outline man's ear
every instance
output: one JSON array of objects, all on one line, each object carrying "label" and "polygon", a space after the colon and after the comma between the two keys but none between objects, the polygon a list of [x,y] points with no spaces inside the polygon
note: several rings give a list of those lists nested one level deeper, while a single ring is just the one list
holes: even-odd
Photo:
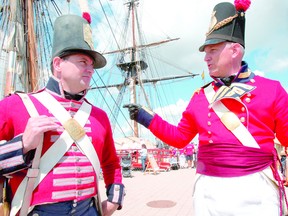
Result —
[{"label": "man's ear", "polygon": [[62,59],[60,57],[56,56],[57,57],[54,57],[52,62],[53,66],[53,74],[55,77],[60,78],[61,76],[61,64],[60,66]]},{"label": "man's ear", "polygon": [[233,57],[236,57],[240,55],[241,53],[242,48],[240,44],[236,43],[233,43],[232,46],[232,50],[233,54],[232,52]]}]

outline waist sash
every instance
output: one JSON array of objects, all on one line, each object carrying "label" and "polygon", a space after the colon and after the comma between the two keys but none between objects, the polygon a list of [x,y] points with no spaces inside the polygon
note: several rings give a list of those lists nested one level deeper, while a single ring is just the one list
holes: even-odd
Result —
[{"label": "waist sash", "polygon": [[253,148],[235,144],[213,143],[213,145],[199,145],[198,157],[197,168],[197,172],[201,174],[212,176],[221,177],[234,177],[246,175],[258,172],[263,170],[271,165],[272,165],[274,156],[273,152],[266,152],[261,149]]}]

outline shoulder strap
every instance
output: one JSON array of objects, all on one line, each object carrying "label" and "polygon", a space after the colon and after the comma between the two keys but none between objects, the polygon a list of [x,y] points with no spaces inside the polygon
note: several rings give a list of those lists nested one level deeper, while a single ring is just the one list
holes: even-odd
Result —
[{"label": "shoulder strap", "polygon": [[16,93],[22,100],[22,101],[26,108],[28,112],[31,117],[35,117],[39,116],[39,114],[30,98],[27,94],[23,93]]},{"label": "shoulder strap", "polygon": [[[25,216],[27,215],[31,200],[34,187],[35,181],[39,174],[39,168],[40,160],[43,144],[43,135],[39,144],[36,149],[35,155],[32,163],[32,167],[28,169],[27,174],[25,178],[28,178],[26,187],[25,188],[25,193],[23,199],[23,203],[20,212],[20,216]],[[16,93],[19,95],[23,102],[27,110],[31,117],[35,117],[39,116],[39,114],[30,98],[27,94],[20,93]]]},{"label": "shoulder strap", "polygon": [[260,148],[258,144],[254,138],[248,130],[241,122],[237,116],[237,115],[232,112],[220,101],[218,101],[214,103],[212,103],[215,92],[212,85],[209,85],[208,87],[204,89],[204,92],[207,99],[210,105],[227,129],[231,131],[236,137],[244,146],[256,148]]}]

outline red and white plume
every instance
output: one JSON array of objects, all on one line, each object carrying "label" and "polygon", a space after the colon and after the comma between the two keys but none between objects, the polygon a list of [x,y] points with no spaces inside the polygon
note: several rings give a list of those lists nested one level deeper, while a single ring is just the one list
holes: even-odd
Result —
[{"label": "red and white plume", "polygon": [[249,7],[251,3],[251,1],[249,0],[235,0],[234,3],[235,7],[237,11],[245,12]]},{"label": "red and white plume", "polygon": [[82,17],[87,20],[90,25],[91,22],[91,16],[89,11],[88,4],[87,0],[78,0],[80,8],[82,13]]}]

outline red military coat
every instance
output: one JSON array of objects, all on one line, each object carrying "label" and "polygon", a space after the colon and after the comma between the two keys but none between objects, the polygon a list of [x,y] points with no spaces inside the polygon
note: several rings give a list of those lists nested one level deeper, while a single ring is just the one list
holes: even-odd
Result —
[{"label": "red military coat", "polygon": [[[247,84],[256,87],[253,91],[247,93],[242,96],[239,101],[228,97],[220,100],[230,111],[235,113],[243,124],[253,136],[259,145],[262,152],[270,152],[274,151],[274,140],[275,135],[283,146],[288,146],[288,94],[279,82],[256,75],[247,70],[247,65],[244,65],[241,72],[233,81]],[[172,125],[162,119],[156,114],[149,125],[149,129],[159,138],[166,143],[178,148],[182,148],[186,145],[199,133],[199,164],[201,164],[201,158],[205,164],[203,157],[206,157],[208,151],[214,157],[208,160],[217,160],[218,155],[221,155],[219,159],[224,167],[227,160],[236,160],[239,156],[243,155],[243,149],[238,153],[231,147],[228,151],[233,151],[233,154],[224,156],[220,144],[225,145],[241,147],[242,145],[235,135],[225,127],[213,109],[209,105],[209,103],[204,93],[205,86],[194,93],[177,126]],[[213,82],[208,85],[212,85],[216,92],[220,86],[218,82]],[[245,162],[250,159],[245,157]],[[266,167],[270,164],[267,161]],[[205,146],[205,155],[203,150]],[[217,145],[217,149],[213,148]],[[264,165],[261,169],[265,169]],[[273,158],[268,159],[273,161]]]},{"label": "red military coat", "polygon": [[[68,200],[81,200],[95,195],[99,189],[96,186],[95,172],[86,156],[82,154],[74,143],[71,148],[64,154],[62,158],[48,174],[34,191],[32,198],[32,205],[44,203],[56,202]],[[11,95],[0,102],[0,140],[7,140],[0,147],[0,174],[10,174],[12,177],[10,181],[10,185],[14,194],[18,186],[24,177],[33,157],[33,151],[23,156],[22,145],[22,135],[26,126],[27,122],[30,117],[20,97],[16,95]],[[107,115],[104,111],[92,105],[91,113],[84,128],[96,151],[99,159],[108,195],[109,201],[122,205],[124,190],[122,179],[121,168],[116,153],[110,125]],[[78,110],[84,99],[77,101],[63,98],[60,94],[57,81],[51,78],[45,90],[51,93],[56,100],[73,116]],[[44,138],[42,156],[56,140],[63,131],[50,131],[44,134]],[[30,97],[39,113],[42,115],[53,116],[31,93]],[[67,172],[74,167],[75,172]],[[56,117],[54,121],[58,122]]]}]

